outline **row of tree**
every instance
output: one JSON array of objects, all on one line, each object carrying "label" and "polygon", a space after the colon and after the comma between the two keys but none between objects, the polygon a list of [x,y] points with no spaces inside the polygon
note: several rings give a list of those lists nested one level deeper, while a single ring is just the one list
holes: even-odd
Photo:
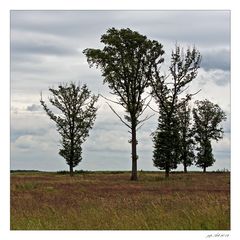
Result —
[{"label": "row of tree", "polygon": [[[146,89],[151,87],[151,95],[157,104],[158,108],[158,128],[153,134],[154,149],[153,154],[154,166],[165,170],[168,178],[170,170],[176,168],[178,163],[182,162],[186,168],[193,163],[194,156],[194,147],[197,143],[197,165],[206,170],[210,162],[214,161],[212,153],[211,139],[217,140],[221,138],[223,132],[219,124],[226,116],[219,106],[211,103],[207,100],[196,102],[196,108],[193,109],[194,125],[190,128],[190,115],[189,102],[196,93],[183,95],[188,85],[197,75],[197,71],[200,66],[201,55],[195,48],[189,49],[185,52],[177,46],[172,53],[168,74],[162,74],[161,67],[164,61],[164,52],[163,47],[158,41],[146,39],[147,37],[129,29],[119,29],[111,28],[101,37],[101,41],[104,45],[104,49],[86,49],[82,52],[86,55],[90,67],[95,66],[101,69],[104,83],[108,84],[112,94],[116,95],[118,100],[113,102],[120,105],[126,110],[123,117],[118,114],[110,104],[109,105],[112,110],[124,124],[128,127],[131,134],[132,158],[132,169],[131,180],[137,180],[137,130],[152,116],[141,117],[150,103],[147,97],[143,97]],[[56,122],[58,130],[62,138],[61,143],[60,155],[64,157],[70,167],[70,174],[73,175],[73,169],[81,160],[81,145],[85,140],[95,120],[97,108],[95,106],[98,96],[91,95],[85,84],[82,88],[72,83],[68,85],[60,85],[57,90],[49,88],[53,96],[49,99],[53,106],[57,107],[62,114],[54,114],[41,98],[41,104],[50,118]]]},{"label": "row of tree", "polygon": [[[176,112],[172,118],[172,122],[169,123],[168,116],[167,118],[163,111],[159,116],[158,126],[153,138],[154,144],[153,159],[154,165],[160,169],[165,170],[166,176],[167,178],[171,169],[176,169],[178,164],[182,163],[184,167],[184,172],[188,172],[186,168],[194,164],[197,166],[202,168],[204,172],[206,172],[206,168],[212,166],[215,161],[212,151],[211,140],[215,140],[217,141],[223,137],[223,129],[219,125],[221,121],[226,119],[226,115],[217,104],[213,104],[208,100],[196,101],[191,114],[191,109],[187,102],[184,100],[180,101]],[[191,115],[193,115],[193,124],[191,121]]]}]

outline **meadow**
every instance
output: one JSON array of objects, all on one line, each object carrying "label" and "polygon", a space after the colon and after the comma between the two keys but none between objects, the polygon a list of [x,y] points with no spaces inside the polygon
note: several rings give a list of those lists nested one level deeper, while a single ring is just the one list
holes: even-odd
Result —
[{"label": "meadow", "polygon": [[224,172],[216,172],[202,173],[198,172],[180,173],[171,173],[169,179],[165,179],[164,173],[139,171],[139,181],[135,182],[129,180],[130,172],[81,172],[72,177],[66,174],[38,172],[17,172],[11,173],[11,230],[17,230],[230,230],[230,173]]}]

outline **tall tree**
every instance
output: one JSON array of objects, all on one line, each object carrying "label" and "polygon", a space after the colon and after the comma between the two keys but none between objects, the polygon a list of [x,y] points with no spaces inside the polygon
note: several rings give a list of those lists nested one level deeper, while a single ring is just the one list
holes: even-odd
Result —
[{"label": "tall tree", "polygon": [[197,158],[196,165],[203,168],[203,172],[206,172],[206,168],[213,165],[215,161],[212,152],[211,140],[217,141],[223,138],[223,128],[219,125],[222,121],[226,120],[226,115],[222,109],[220,108],[218,104],[215,104],[206,99],[204,100],[195,102],[196,106],[193,108],[193,112],[194,124],[193,128],[195,139],[198,144],[197,152]]},{"label": "tall tree", "polygon": [[196,159],[197,157],[196,166],[203,168],[203,172],[206,172],[206,168],[212,166],[214,164],[215,160],[214,155],[213,157],[211,142],[209,139],[204,140],[206,141],[202,141],[196,149],[197,150],[197,154]]},{"label": "tall tree", "polygon": [[59,84],[58,89],[48,88],[52,95],[49,99],[49,102],[56,108],[57,112],[55,113],[49,109],[46,103],[42,99],[42,95],[40,102],[48,116],[56,123],[57,130],[61,136],[61,144],[62,148],[60,149],[59,153],[66,161],[69,166],[70,171],[70,175],[73,176],[73,168],[78,165],[82,158],[82,150],[81,145],[86,139],[89,135],[89,131],[93,126],[96,115],[97,108],[95,106],[99,96],[91,95],[91,90],[90,92],[85,84],[81,87],[76,85],[75,83],[68,84],[60,85]]},{"label": "tall tree", "polygon": [[178,111],[179,131],[180,141],[179,146],[180,150],[179,151],[180,157],[180,161],[183,165],[185,174],[187,171],[187,167],[191,166],[193,163],[195,159],[194,149],[194,145],[193,132],[191,126],[191,109],[188,104],[188,102],[184,100],[180,105]]},{"label": "tall tree", "polygon": [[[186,88],[187,84],[191,82],[197,75],[197,71],[200,65],[201,57],[200,53],[195,48],[191,49],[187,49],[186,53],[177,46],[176,45],[175,51],[172,51],[171,60],[171,64],[169,68],[170,73],[166,76],[162,76],[157,65],[154,65],[154,73],[151,79],[152,94],[155,99],[158,106],[159,118],[159,123],[153,139],[154,145],[153,160],[155,166],[165,170],[165,176],[168,177],[170,170],[176,168],[177,164],[179,161],[179,142],[180,138],[179,133],[179,123],[177,119],[177,113],[180,105],[179,100],[179,95],[183,93]],[[193,94],[187,94],[184,101],[189,101]]]},{"label": "tall tree", "polygon": [[179,124],[178,119],[176,113],[172,114],[171,119],[170,121],[169,118],[168,114],[163,111],[160,111],[159,114],[158,122],[158,126],[156,130],[153,134],[153,141],[154,145],[153,156],[153,160],[154,166],[160,169],[161,170],[165,170],[165,177],[168,178],[169,174],[172,169],[176,169],[179,162],[180,154],[180,145]]},{"label": "tall tree", "polygon": [[136,132],[143,122],[149,118],[148,116],[140,120],[140,117],[146,108],[146,100],[143,96],[144,91],[149,85],[149,80],[154,70],[153,66],[159,66],[163,61],[162,55],[164,54],[161,44],[156,41],[147,39],[147,37],[129,29],[120,29],[110,28],[101,38],[101,42],[106,46],[102,49],[85,49],[84,52],[91,67],[94,65],[101,68],[104,79],[103,82],[108,84],[112,94],[116,95],[118,98],[117,104],[121,105],[125,109],[126,115],[122,117],[110,106],[113,111],[126,126],[130,129],[132,150],[132,171],[131,180],[137,180],[137,143]]}]

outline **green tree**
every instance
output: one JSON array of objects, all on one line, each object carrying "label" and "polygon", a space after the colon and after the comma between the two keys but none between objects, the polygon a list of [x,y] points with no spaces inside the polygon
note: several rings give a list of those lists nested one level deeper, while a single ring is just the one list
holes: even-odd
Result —
[{"label": "green tree", "polygon": [[196,162],[196,166],[201,167],[203,170],[203,172],[206,172],[206,168],[213,165],[215,161],[212,151],[211,141],[208,139],[206,140],[201,142],[197,148],[196,147],[197,153],[197,157],[196,155],[197,160]]},{"label": "green tree", "polygon": [[186,174],[187,170],[187,167],[191,166],[193,163],[195,159],[194,149],[194,145],[193,132],[191,126],[191,109],[186,101],[183,101],[180,105],[178,111],[178,112],[179,134],[180,138],[179,148],[180,160],[184,167],[184,171]]},{"label": "green tree", "polygon": [[[168,177],[170,170],[176,168],[179,161],[179,148],[180,146],[179,123],[177,115],[180,104],[179,95],[183,93],[186,88],[187,84],[191,82],[197,75],[197,71],[200,65],[201,57],[200,53],[194,48],[191,50],[187,49],[186,53],[177,46],[176,45],[175,51],[172,51],[171,62],[169,69],[170,73],[166,76],[162,76],[157,65],[154,65],[154,73],[151,79],[152,94],[158,106],[159,118],[158,128],[154,134],[153,141],[154,143],[153,160],[155,166],[161,169],[165,169],[165,176]],[[186,94],[184,101],[189,101],[193,94]]]},{"label": "green tree", "polygon": [[179,127],[178,129],[179,124],[178,119],[176,114],[172,114],[171,119],[172,120],[169,120],[169,116],[164,111],[160,111],[159,113],[158,126],[156,130],[153,134],[153,141],[154,145],[153,156],[153,160],[154,166],[160,169],[161,170],[165,170],[165,177],[168,178],[169,174],[172,169],[176,169],[179,162],[180,154],[180,142]]},{"label": "green tree", "polygon": [[211,140],[217,141],[223,137],[223,128],[219,125],[222,121],[226,120],[226,115],[222,109],[220,108],[218,104],[215,104],[206,99],[204,100],[195,102],[196,106],[193,108],[193,112],[194,124],[193,128],[195,139],[198,144],[197,151],[198,151],[196,165],[203,168],[203,172],[206,172],[206,168],[213,165],[215,161],[212,152]]},{"label": "green tree", "polygon": [[48,88],[52,95],[49,99],[49,102],[56,108],[56,113],[49,109],[46,103],[42,99],[42,95],[40,102],[48,116],[56,123],[57,130],[61,136],[61,144],[62,148],[60,149],[59,153],[66,161],[69,166],[70,171],[70,175],[73,176],[73,168],[78,165],[82,158],[82,150],[81,145],[86,139],[89,135],[89,131],[93,126],[96,116],[97,107],[96,109],[95,105],[98,99],[98,96],[92,95],[85,84],[81,87],[76,85],[75,83],[68,84],[60,85],[59,84],[58,89]]},{"label": "green tree", "polygon": [[107,30],[106,34],[102,35],[101,42],[106,46],[102,49],[85,49],[84,52],[91,67],[94,65],[101,68],[104,79],[103,82],[108,84],[112,94],[116,95],[118,99],[115,103],[119,104],[125,109],[126,115],[122,117],[110,106],[113,111],[124,124],[130,129],[131,137],[130,142],[132,146],[132,171],[131,180],[137,180],[137,143],[136,132],[143,122],[149,118],[149,116],[147,116],[140,121],[140,118],[147,106],[146,100],[143,96],[144,91],[149,85],[149,80],[154,70],[153,66],[159,66],[163,61],[162,55],[164,54],[161,43],[160,45],[157,41],[147,39],[147,37],[129,29],[119,29],[112,28]]}]

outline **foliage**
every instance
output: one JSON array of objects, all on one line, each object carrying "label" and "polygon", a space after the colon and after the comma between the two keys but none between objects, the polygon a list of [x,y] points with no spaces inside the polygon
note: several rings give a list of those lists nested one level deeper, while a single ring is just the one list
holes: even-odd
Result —
[{"label": "foliage", "polygon": [[60,149],[59,153],[66,161],[70,168],[70,174],[73,175],[73,167],[77,166],[82,159],[82,150],[81,145],[86,139],[89,135],[89,131],[93,126],[96,115],[97,108],[95,106],[98,96],[92,95],[85,84],[81,87],[73,83],[69,84],[59,85],[57,89],[50,88],[49,91],[53,94],[49,99],[50,103],[59,111],[55,113],[47,107],[46,103],[41,99],[41,104],[43,108],[47,114],[56,124],[57,130],[61,136],[61,144],[62,148]]},{"label": "foliage", "polygon": [[169,69],[169,75],[163,77],[156,64],[154,66],[155,71],[151,80],[152,94],[158,106],[159,117],[158,122],[158,126],[153,138],[154,145],[153,160],[155,166],[166,170],[166,177],[168,177],[170,170],[175,168],[179,162],[180,141],[178,113],[178,110],[181,105],[189,101],[194,94],[187,94],[183,100],[179,101],[179,97],[186,89],[186,85],[196,78],[201,59],[200,53],[194,48],[191,50],[187,49],[186,53],[177,46],[176,45],[175,51],[172,51],[171,62]]},{"label": "foliage", "polygon": [[194,124],[193,129],[195,135],[195,139],[198,144],[197,151],[198,151],[197,156],[197,160],[196,165],[203,168],[204,173],[207,167],[212,166],[215,160],[214,159],[212,152],[211,140],[217,141],[223,137],[223,127],[219,126],[222,121],[226,120],[226,115],[223,111],[218,104],[215,104],[206,99],[204,100],[195,102],[196,105],[193,109]]},{"label": "foliage", "polygon": [[83,53],[87,56],[87,60],[91,67],[94,65],[101,68],[102,74],[104,78],[103,82],[108,84],[112,94],[116,95],[119,101],[115,102],[124,108],[126,113],[123,118],[110,106],[112,110],[125,125],[130,129],[132,149],[132,180],[137,180],[137,159],[136,144],[137,146],[136,132],[142,123],[149,118],[148,116],[141,120],[139,118],[143,113],[146,108],[146,98],[141,97],[144,91],[149,85],[149,80],[154,71],[154,67],[157,66],[163,62],[162,56],[164,52],[161,44],[156,41],[147,39],[147,37],[129,29],[130,28],[118,30],[114,28],[110,28],[101,38],[101,42],[105,45],[103,49],[85,49]]}]

